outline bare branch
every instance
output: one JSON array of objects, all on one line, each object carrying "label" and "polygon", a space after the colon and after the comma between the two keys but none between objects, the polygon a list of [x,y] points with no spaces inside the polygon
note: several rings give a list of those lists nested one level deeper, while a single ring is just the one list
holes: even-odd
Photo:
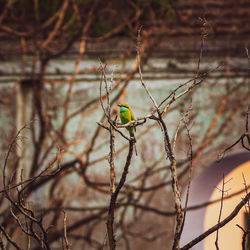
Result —
[{"label": "bare branch", "polygon": [[71,250],[70,244],[68,240],[67,233],[67,227],[66,223],[67,217],[66,213],[63,209],[64,217],[63,223],[64,227],[64,240],[66,245],[66,249],[69,250]]},{"label": "bare branch", "polygon": [[229,216],[228,216],[223,220],[219,223],[212,227],[202,234],[194,239],[190,242],[181,248],[181,250],[186,250],[191,248],[199,242],[201,241],[209,235],[226,225],[229,222],[236,216],[241,209],[243,207],[244,207],[250,198],[250,193],[248,193],[242,200],[233,210],[230,214]]}]

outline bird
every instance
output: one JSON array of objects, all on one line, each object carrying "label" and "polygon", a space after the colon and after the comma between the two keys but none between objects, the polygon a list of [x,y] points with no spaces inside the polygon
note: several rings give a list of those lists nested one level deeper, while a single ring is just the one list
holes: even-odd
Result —
[{"label": "bird", "polygon": [[[121,123],[124,124],[125,124],[131,121],[135,120],[134,114],[133,114],[132,110],[129,105],[125,103],[122,103],[118,105],[120,108],[120,115]],[[135,128],[132,124],[132,126],[129,126],[125,128],[129,131],[130,137],[131,137],[135,138],[134,131],[135,133]]]}]

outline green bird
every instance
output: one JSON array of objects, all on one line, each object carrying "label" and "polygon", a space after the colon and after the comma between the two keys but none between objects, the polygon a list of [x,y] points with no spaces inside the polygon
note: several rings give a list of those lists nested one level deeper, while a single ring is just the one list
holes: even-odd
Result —
[{"label": "green bird", "polygon": [[[129,105],[124,103],[118,105],[120,108],[120,115],[121,123],[124,124],[125,124],[131,121],[135,120],[134,114],[133,113]],[[129,131],[130,137],[134,137],[135,138],[134,136],[135,128],[134,126],[130,126],[125,128]]]}]

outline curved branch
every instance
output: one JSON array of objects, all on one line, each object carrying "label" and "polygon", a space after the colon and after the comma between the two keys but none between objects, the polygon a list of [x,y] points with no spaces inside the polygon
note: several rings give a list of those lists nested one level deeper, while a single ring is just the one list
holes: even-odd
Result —
[{"label": "curved branch", "polygon": [[234,209],[228,217],[227,217],[219,223],[212,227],[202,234],[187,244],[183,247],[182,246],[181,250],[185,250],[189,249],[195,245],[220,228],[221,228],[227,224],[229,222],[235,217],[236,217],[239,212],[243,206],[247,203],[250,198],[250,193],[248,193],[245,197]]}]

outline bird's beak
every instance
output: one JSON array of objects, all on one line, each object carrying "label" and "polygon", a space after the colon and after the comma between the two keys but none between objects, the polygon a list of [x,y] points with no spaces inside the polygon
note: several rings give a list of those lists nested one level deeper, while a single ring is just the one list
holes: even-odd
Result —
[{"label": "bird's beak", "polygon": [[119,103],[117,106],[121,107],[121,105]]}]

